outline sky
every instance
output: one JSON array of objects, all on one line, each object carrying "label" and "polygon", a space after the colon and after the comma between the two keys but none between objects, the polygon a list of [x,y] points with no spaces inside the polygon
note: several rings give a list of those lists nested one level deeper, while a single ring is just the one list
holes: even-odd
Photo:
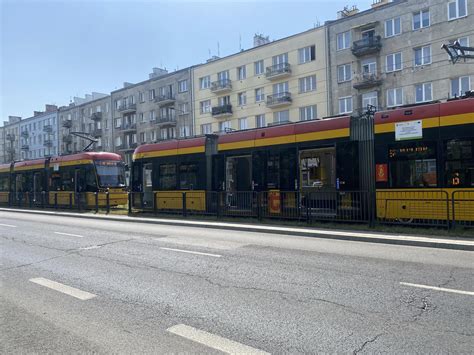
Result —
[{"label": "sky", "polygon": [[360,10],[368,9],[373,0],[314,0],[310,1],[248,0],[234,1],[152,0],[93,0],[74,1],[28,0],[0,0],[0,125],[11,115],[27,118],[32,116],[34,111],[43,111],[45,104],[67,105],[74,96],[81,96],[93,92],[109,93],[122,86],[125,81],[134,83],[146,80],[153,67],[161,67],[172,71],[205,62],[212,55],[225,56],[252,47],[254,33],[261,33],[274,40],[313,28],[315,24],[336,18],[337,12],[347,5],[357,5]]}]

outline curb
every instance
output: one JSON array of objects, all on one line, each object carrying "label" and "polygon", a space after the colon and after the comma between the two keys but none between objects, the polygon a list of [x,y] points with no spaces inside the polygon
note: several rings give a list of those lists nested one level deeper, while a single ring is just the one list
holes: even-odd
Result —
[{"label": "curb", "polygon": [[248,232],[288,235],[328,239],[352,241],[424,247],[457,250],[474,251],[474,240],[460,239],[432,238],[409,235],[395,235],[372,232],[357,232],[334,230],[312,229],[297,227],[265,226],[249,225],[227,222],[197,221],[187,221],[168,219],[122,216],[98,215],[90,215],[68,212],[62,212],[0,208],[1,211],[68,217],[112,221],[154,224],[174,226],[206,228]]}]

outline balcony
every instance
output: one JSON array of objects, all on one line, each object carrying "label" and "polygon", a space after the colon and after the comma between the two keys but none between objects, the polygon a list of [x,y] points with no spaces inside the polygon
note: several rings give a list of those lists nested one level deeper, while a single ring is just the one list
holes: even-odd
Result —
[{"label": "balcony", "polygon": [[135,150],[136,147],[137,149],[138,144],[136,143],[122,143],[121,145],[117,146],[116,147],[117,150],[122,151],[126,151]]},{"label": "balcony", "polygon": [[156,123],[161,126],[169,126],[176,125],[176,118],[175,116],[168,115],[168,116],[157,117]]},{"label": "balcony", "polygon": [[232,89],[232,84],[230,79],[220,79],[222,80],[215,81],[211,83],[211,87],[210,89],[212,92],[217,94],[231,91]]},{"label": "balcony", "polygon": [[67,128],[71,128],[72,126],[72,120],[66,120],[62,122],[62,127]]},{"label": "balcony", "polygon": [[282,78],[290,75],[291,73],[291,68],[289,63],[285,62],[286,63],[280,63],[266,68],[265,77],[270,80],[274,80]]},{"label": "balcony", "polygon": [[353,88],[359,90],[366,89],[381,85],[383,80],[381,76],[375,73],[361,73],[356,75],[355,74]]},{"label": "balcony", "polygon": [[52,125],[44,125],[43,128],[43,132],[50,133],[54,130],[53,129]]},{"label": "balcony", "polygon": [[218,106],[215,107],[212,107],[212,116],[217,117],[227,117],[232,115],[233,114],[232,109],[232,105],[228,104],[224,105]]},{"label": "balcony", "polygon": [[6,140],[9,141],[15,141],[15,135],[13,134],[7,134],[6,136]]},{"label": "balcony", "polygon": [[22,150],[27,151],[29,150],[29,145],[27,144],[23,144],[21,147]]},{"label": "balcony", "polygon": [[376,36],[374,37],[369,37],[353,42],[353,45],[351,49],[353,55],[358,57],[379,52],[382,46],[381,37],[382,36]]},{"label": "balcony", "polygon": [[29,132],[27,131],[22,131],[21,133],[21,137],[24,138],[28,138],[29,136]]},{"label": "balcony", "polygon": [[130,103],[126,105],[123,105],[119,106],[118,111],[122,113],[126,113],[135,112],[136,110],[136,104],[134,103]]},{"label": "balcony", "polygon": [[291,92],[283,92],[267,96],[266,105],[266,106],[271,108],[285,106],[290,105],[292,102]]},{"label": "balcony", "polygon": [[7,153],[13,155],[15,154],[15,148],[9,147],[7,147],[6,150]]},{"label": "balcony", "polygon": [[53,145],[53,141],[49,139],[48,139],[44,141],[43,144],[45,147],[52,147]]},{"label": "balcony", "polygon": [[102,133],[102,129],[96,129],[92,131],[92,136],[96,138],[99,137],[101,137],[103,132]]},{"label": "balcony", "polygon": [[159,95],[153,100],[161,106],[173,104],[175,101],[175,96],[171,93],[167,93],[164,95]]},{"label": "balcony", "polygon": [[67,144],[71,144],[72,142],[72,136],[70,135],[64,135],[63,138],[63,142]]},{"label": "balcony", "polygon": [[102,112],[95,112],[91,115],[90,119],[94,121],[98,121],[102,119]]},{"label": "balcony", "polygon": [[125,123],[118,129],[121,130],[123,132],[131,131],[135,131],[136,129],[136,123]]}]

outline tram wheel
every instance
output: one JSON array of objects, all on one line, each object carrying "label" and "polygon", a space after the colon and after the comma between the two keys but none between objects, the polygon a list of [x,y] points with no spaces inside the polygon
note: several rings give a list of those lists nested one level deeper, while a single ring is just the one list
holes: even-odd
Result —
[{"label": "tram wheel", "polygon": [[411,224],[413,222],[413,218],[398,218],[398,221],[403,224]]}]

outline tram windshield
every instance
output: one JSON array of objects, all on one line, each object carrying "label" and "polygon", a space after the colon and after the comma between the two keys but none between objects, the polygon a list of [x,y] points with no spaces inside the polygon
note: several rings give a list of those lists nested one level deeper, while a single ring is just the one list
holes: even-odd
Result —
[{"label": "tram windshield", "polygon": [[124,166],[123,162],[119,161],[108,161],[102,160],[100,161],[95,161],[95,164],[98,176],[99,186],[102,187],[125,187],[125,179]]}]

